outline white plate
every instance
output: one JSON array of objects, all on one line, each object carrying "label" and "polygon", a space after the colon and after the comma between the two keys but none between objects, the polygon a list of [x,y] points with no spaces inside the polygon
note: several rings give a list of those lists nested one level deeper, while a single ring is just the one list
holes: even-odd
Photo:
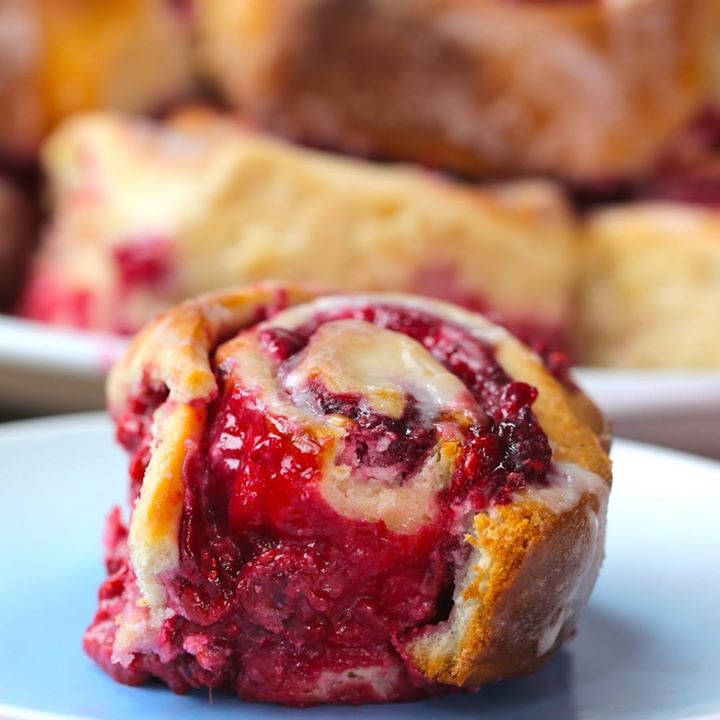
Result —
[{"label": "white plate", "polygon": [[101,415],[10,424],[0,430],[0,457],[3,467],[0,510],[0,634],[0,718],[34,718],[61,715],[102,720],[123,720],[128,718],[288,720],[362,718],[392,720],[456,718],[559,720],[602,718],[657,720],[720,716],[720,464],[656,448],[620,441],[614,449],[615,481],[610,507],[607,559],[576,638],[539,673],[531,677],[492,685],[474,694],[407,704],[355,708],[329,707],[299,711],[264,705],[244,704],[230,696],[216,693],[211,706],[207,693],[197,692],[180,698],[158,684],[134,689],[114,683],[80,652],[80,638],[94,611],[96,590],[102,576],[100,539],[105,511],[126,496],[125,459],[111,441],[111,428]]},{"label": "white plate", "polygon": [[[29,412],[62,412],[103,408],[104,404],[104,379],[108,368],[126,345],[127,340],[112,335],[71,330],[0,316],[0,405],[11,406]],[[580,383],[598,403],[613,422],[618,435],[720,457],[720,372],[641,371],[581,369],[576,372]]]},{"label": "white plate", "polygon": [[0,405],[26,412],[61,412],[96,409],[104,407],[104,382],[108,370],[127,344],[127,340],[111,334],[88,332],[42,324],[0,315]]},{"label": "white plate", "polygon": [[613,424],[613,430],[616,435],[675,448],[720,459],[720,371],[700,371],[620,370],[581,368],[575,372],[578,382],[600,406]]}]

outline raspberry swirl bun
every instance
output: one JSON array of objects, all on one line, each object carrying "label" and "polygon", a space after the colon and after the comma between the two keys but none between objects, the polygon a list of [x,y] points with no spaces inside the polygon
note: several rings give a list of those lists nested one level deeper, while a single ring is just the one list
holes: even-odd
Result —
[{"label": "raspberry swirl bun", "polygon": [[406,700],[533,671],[549,658],[573,630],[593,586],[602,559],[610,464],[595,431],[585,422],[567,390],[545,370],[540,360],[509,334],[480,316],[442,302],[401,295],[314,296],[312,291],[266,287],[213,293],[182,305],[144,329],[110,377],[109,398],[120,441],[130,452],[132,514],[128,531],[114,510],[106,537],[108,577],[100,591],[100,608],[84,639],[87,652],[116,679],[133,685],[158,676],[178,693],[193,687],[227,688],[245,699],[291,704]]}]

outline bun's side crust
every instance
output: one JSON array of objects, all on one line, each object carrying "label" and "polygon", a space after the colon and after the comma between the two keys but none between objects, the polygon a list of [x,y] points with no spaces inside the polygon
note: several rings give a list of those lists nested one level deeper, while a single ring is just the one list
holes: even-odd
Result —
[{"label": "bun's side crust", "polygon": [[573,464],[591,472],[595,479],[576,489],[575,503],[540,503],[535,492],[519,494],[514,503],[476,516],[469,540],[475,548],[464,574],[456,580],[455,606],[447,625],[414,640],[407,647],[414,661],[428,677],[448,684],[471,686],[499,678],[529,673],[541,666],[572,631],[593,587],[603,558],[607,498],[611,479],[611,466],[598,434],[580,420],[573,410],[573,399],[559,383],[546,373],[540,362],[510,339],[500,346],[498,357],[505,370],[515,379],[534,385],[540,392],[533,408],[552,445],[554,462]]}]

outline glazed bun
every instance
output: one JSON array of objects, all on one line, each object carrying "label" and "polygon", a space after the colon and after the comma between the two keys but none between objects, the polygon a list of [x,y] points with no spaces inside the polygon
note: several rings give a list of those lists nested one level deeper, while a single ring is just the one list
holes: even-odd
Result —
[{"label": "glazed bun", "polygon": [[319,297],[307,289],[264,286],[213,293],[187,302],[153,322],[136,339],[110,377],[109,401],[120,441],[130,451],[132,511],[128,531],[114,511],[107,535],[108,578],[100,590],[100,609],[84,640],[87,652],[119,681],[136,684],[157,676],[179,693],[191,687],[222,687],[244,699],[291,704],[406,700],[530,672],[542,665],[573,631],[602,564],[611,465],[595,430],[586,423],[570,391],[509,333],[480,316],[449,304],[406,295],[332,295]]}]

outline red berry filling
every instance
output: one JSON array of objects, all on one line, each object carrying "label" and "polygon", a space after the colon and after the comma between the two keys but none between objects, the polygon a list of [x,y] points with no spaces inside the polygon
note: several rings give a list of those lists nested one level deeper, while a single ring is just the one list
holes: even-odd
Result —
[{"label": "red berry filling", "polygon": [[305,403],[316,407],[316,412],[321,415],[338,414],[354,420],[354,425],[349,431],[344,443],[344,450],[338,460],[356,470],[386,467],[398,482],[411,476],[419,467],[435,441],[435,429],[424,425],[417,404],[412,398],[408,398],[405,411],[401,417],[393,418],[368,410],[361,396],[350,394],[336,394],[329,392],[320,382],[312,381],[306,391]]},{"label": "red berry filling", "polygon": [[163,236],[143,236],[128,239],[123,243],[114,248],[114,258],[119,276],[119,284],[121,289],[130,290],[137,288],[147,288],[162,295],[166,292],[172,278],[172,245],[169,239]]},{"label": "red berry filling", "polygon": [[144,382],[140,391],[128,402],[127,413],[116,423],[116,440],[132,455],[129,469],[130,481],[130,504],[132,505],[140,493],[143,478],[150,459],[151,449],[151,431],[153,412],[167,399],[167,389],[154,389],[148,382]]},{"label": "red berry filling", "polygon": [[[86,636],[86,650],[119,681],[135,683],[157,675],[177,691],[203,686],[229,688],[244,698],[302,705],[318,701],[355,702],[414,698],[445,690],[421,681],[402,647],[407,638],[445,620],[451,606],[454,579],[468,555],[463,536],[470,515],[490,505],[511,502],[513,493],[529,484],[543,484],[551,462],[550,444],[530,408],[537,394],[534,388],[511,380],[497,362],[491,347],[462,328],[427,313],[388,305],[345,308],[318,316],[295,332],[274,328],[261,332],[261,346],[278,375],[302,352],[321,323],[342,319],[360,320],[413,337],[464,384],[489,417],[488,421],[457,428],[463,446],[450,482],[435,496],[433,517],[411,532],[392,531],[384,522],[353,519],[338,512],[322,494],[329,463],[348,465],[359,481],[401,486],[416,479],[438,438],[440,426],[420,413],[416,399],[408,394],[403,416],[393,419],[371,410],[360,394],[331,392],[321,382],[311,381],[302,396],[314,417],[343,416],[351,425],[338,458],[328,457],[328,440],[299,425],[296,420],[270,412],[255,388],[243,387],[230,366],[217,368],[221,393],[210,406],[204,442],[187,460],[184,469],[185,501],[179,541],[180,561],[177,572],[167,579],[168,604],[176,614],[165,621],[156,650],[135,654],[129,667],[111,663],[113,619],[136,594],[134,579],[127,565],[124,533],[117,530],[97,618]],[[163,397],[151,392],[138,397],[118,424],[118,437],[133,455],[132,474],[135,485],[148,461],[149,412]],[[352,685],[338,683],[340,676],[356,678]]]},{"label": "red berry filling", "polygon": [[90,329],[93,325],[93,293],[86,289],[68,289],[60,279],[41,271],[30,274],[21,294],[17,310],[19,315],[37,321],[69,326],[84,329]]},{"label": "red berry filling", "polygon": [[713,208],[720,208],[720,107],[708,107],[698,117],[679,133],[658,163],[652,175],[641,193],[641,197],[690,203]]}]

